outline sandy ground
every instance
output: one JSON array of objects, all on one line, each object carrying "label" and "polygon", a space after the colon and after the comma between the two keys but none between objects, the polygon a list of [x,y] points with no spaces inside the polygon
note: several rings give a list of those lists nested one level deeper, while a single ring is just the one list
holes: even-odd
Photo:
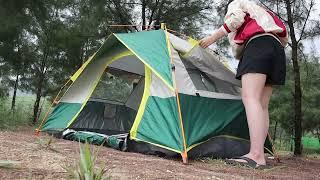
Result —
[{"label": "sandy ground", "polygon": [[[166,159],[153,156],[135,153],[121,152],[110,148],[102,147],[99,151],[98,166],[107,168],[106,175],[113,179],[298,179],[320,179],[320,159],[314,158],[295,158],[288,156],[281,157],[282,163],[276,163],[272,160],[268,160],[269,164],[273,165],[273,168],[268,170],[257,170],[241,167],[234,167],[229,165],[225,165],[223,161],[205,159],[203,160],[195,160],[191,161],[185,166],[180,159]],[[66,179],[68,175],[64,167],[74,164],[79,160],[79,143],[70,141],[52,138],[43,134],[40,136],[35,136],[31,130],[25,130],[21,131],[13,132],[0,131],[0,160],[20,161],[12,167],[0,168],[0,179]],[[45,146],[49,139],[52,139],[50,146]],[[92,146],[93,149],[97,149],[97,146]]]}]

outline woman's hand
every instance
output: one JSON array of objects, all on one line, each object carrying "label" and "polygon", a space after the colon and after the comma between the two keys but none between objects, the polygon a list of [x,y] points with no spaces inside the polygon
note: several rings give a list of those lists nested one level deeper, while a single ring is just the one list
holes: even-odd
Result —
[{"label": "woman's hand", "polygon": [[226,33],[223,26],[220,27],[220,28],[215,31],[212,35],[202,39],[199,41],[199,45],[204,48],[206,48],[217,41],[218,40],[227,35],[227,31]]},{"label": "woman's hand", "polygon": [[215,37],[211,35],[212,36],[209,36],[200,40],[199,43],[199,44],[202,48],[206,48],[212,44],[216,42],[216,38]]}]

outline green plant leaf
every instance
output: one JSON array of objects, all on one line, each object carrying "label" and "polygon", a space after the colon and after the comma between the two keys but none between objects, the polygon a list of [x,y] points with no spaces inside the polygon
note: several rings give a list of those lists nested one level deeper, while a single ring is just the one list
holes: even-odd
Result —
[{"label": "green plant leaf", "polygon": [[8,168],[21,163],[22,162],[17,161],[5,160],[0,160],[0,168],[3,167]]}]

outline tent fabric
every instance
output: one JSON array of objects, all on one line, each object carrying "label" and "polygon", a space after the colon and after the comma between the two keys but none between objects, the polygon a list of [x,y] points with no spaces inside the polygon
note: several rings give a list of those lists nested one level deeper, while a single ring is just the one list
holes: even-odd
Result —
[{"label": "tent fabric", "polygon": [[91,56],[89,58],[76,72],[70,79],[74,82],[82,73],[85,68],[86,68],[88,64],[90,64],[92,60],[99,58],[106,52],[106,50],[110,49],[116,42],[117,44],[117,39],[115,38],[113,34],[110,34],[105,41],[109,43],[103,43],[103,45]]},{"label": "tent fabric", "polygon": [[143,93],[144,85],[144,79],[141,79],[136,86],[131,94],[127,100],[125,104],[126,106],[137,111],[141,102],[142,97]]},{"label": "tent fabric", "polygon": [[130,136],[132,139],[136,139],[138,131],[138,128],[142,119],[143,115],[145,111],[148,99],[150,95],[151,76],[151,71],[146,65],[145,67],[145,72],[144,89],[143,95],[142,97],[140,106],[138,109],[138,111],[135,119],[131,129],[130,132]]},{"label": "tent fabric", "polygon": [[242,102],[239,100],[234,100],[216,99],[180,94],[181,108],[182,116],[184,127],[186,134],[187,143],[188,147],[189,147],[202,141],[204,141],[211,137],[219,135],[228,124],[239,118],[245,119],[245,113]]},{"label": "tent fabric", "polygon": [[176,103],[176,97],[167,98],[151,97],[148,100],[146,108],[138,129],[136,138],[143,141],[148,142],[170,148],[175,150],[178,152],[183,152],[183,144],[181,131],[178,119],[178,113]]},{"label": "tent fabric", "polygon": [[87,66],[91,61],[93,58],[95,54],[90,57],[89,58],[76,72],[70,79],[74,82],[80,75]]},{"label": "tent fabric", "polygon": [[197,90],[197,94],[199,94],[199,96],[204,97],[210,98],[223,99],[230,99],[241,100],[241,97],[240,96],[232,95],[224,93],[219,93],[211,92],[203,90]]},{"label": "tent fabric", "polygon": [[150,96],[156,96],[162,98],[169,98],[175,96],[175,93],[170,90],[154,73],[151,73],[151,79],[150,92]]},{"label": "tent fabric", "polygon": [[[82,89],[81,87],[76,87],[82,90],[79,91],[85,92],[85,94],[82,94],[84,101],[79,111],[78,112],[72,119],[68,124],[68,127],[74,122],[79,114],[85,106],[88,100],[92,94],[104,72],[104,69],[106,69],[108,64],[112,63],[113,61],[118,60],[126,56],[131,55],[131,53],[123,49],[123,46],[118,44],[116,44],[112,47],[114,47],[114,51],[107,53],[101,58],[99,59],[105,59],[103,62],[103,60],[96,62],[101,66],[97,67],[97,68],[94,74],[92,75],[96,77],[96,78],[92,83],[90,87],[86,86]],[[82,77],[86,78],[84,73],[83,72],[75,83],[79,82],[79,78],[81,80]],[[72,90],[71,93],[69,92],[70,88],[65,95],[72,94],[73,97]],[[92,63],[87,66],[89,66],[94,63]],[[90,69],[93,71],[94,71],[94,69]],[[75,86],[74,84],[71,88]],[[83,91],[84,88],[85,91]],[[104,63],[99,63],[102,62]],[[100,67],[102,66],[103,68]],[[87,82],[89,81],[84,81]]]},{"label": "tent fabric", "polygon": [[76,114],[80,109],[82,105],[83,104],[75,103],[68,103],[60,102],[55,108],[44,125],[42,129],[43,131],[48,130],[62,130],[66,128],[68,123]]},{"label": "tent fabric", "polygon": [[99,130],[99,132],[108,131],[116,131],[120,133],[128,132],[130,129],[136,114],[136,111],[127,107],[123,105],[119,105],[100,102],[89,101],[76,119],[69,127],[73,129]]},{"label": "tent fabric", "polygon": [[[118,70],[107,68],[103,75],[101,77],[98,84],[95,88],[90,98],[90,99],[94,99],[97,101],[101,101],[99,100],[106,101],[111,101],[111,103],[118,103],[123,104],[127,103],[127,102],[129,98],[133,98],[131,94],[133,89],[134,91],[135,89],[135,82],[138,82],[141,78],[142,80],[141,76]],[[138,105],[134,107],[136,110]],[[138,102],[130,102],[133,103],[140,103]]]},{"label": "tent fabric", "polygon": [[181,60],[178,52],[170,45],[171,51],[171,56],[173,63],[175,67],[175,75],[177,80],[178,78],[178,81],[176,81],[176,87],[178,91],[178,92],[186,94],[195,95],[196,93],[196,88],[182,61]]},{"label": "tent fabric", "polygon": [[[233,143],[243,147],[241,153],[248,150],[247,146],[249,139],[249,135],[244,108],[240,95],[240,84],[234,77],[233,73],[219,61],[220,57],[199,47],[196,42],[190,43],[162,30],[133,33],[111,34],[99,49],[72,77],[73,82],[51,114],[41,131],[61,133],[64,129],[71,129],[75,131],[90,132],[89,138],[85,136],[81,139],[90,139],[99,142],[99,137],[91,136],[97,134],[112,135],[130,133],[130,139],[135,140],[137,147],[146,143],[153,147],[158,147],[145,149],[165,149],[177,153],[189,152],[191,156],[195,157],[204,153],[208,155],[232,156],[231,150],[224,155],[220,153],[230,147]],[[271,149],[270,143],[267,139],[265,147]],[[204,148],[210,148],[206,152]],[[143,148],[136,148],[142,151]]]},{"label": "tent fabric", "polygon": [[110,52],[109,50],[105,55],[98,58],[94,58],[87,66],[85,70],[84,69],[82,73],[67,91],[65,95],[63,96],[61,100],[62,102],[77,103],[83,103],[85,102],[87,98],[91,93],[93,88],[97,82],[100,78],[105,69],[107,64],[111,59],[113,57],[117,55],[126,51],[127,51],[125,47],[122,45],[118,44],[111,47],[113,47]]},{"label": "tent fabric", "polygon": [[131,55],[120,59],[116,61],[115,61],[108,66],[110,68],[118,69],[127,72],[137,74],[143,76],[144,76],[144,65],[135,55]]},{"label": "tent fabric", "polygon": [[198,158],[208,157],[213,158],[223,159],[237,157],[241,156],[245,154],[249,151],[250,147],[250,145],[249,141],[235,138],[228,136],[220,135],[222,136],[216,136],[201,144],[193,148],[188,152],[188,156],[193,159]]},{"label": "tent fabric", "polygon": [[145,31],[137,33],[123,34],[119,34],[115,35],[122,43],[126,45],[128,49],[129,49],[146,64],[150,66],[149,68],[152,69],[155,73],[159,73],[159,77],[164,80],[167,85],[172,88],[173,84],[171,73],[170,58],[167,46],[166,38],[165,34],[163,30],[158,30],[156,31]]},{"label": "tent fabric", "polygon": [[[168,33],[169,35],[169,39],[171,43],[175,50],[179,52],[182,56],[186,56],[191,52],[192,52],[194,48],[199,48],[198,43],[197,41],[189,37],[188,41],[182,39],[172,34]],[[217,53],[207,49],[201,49],[212,56],[211,58],[204,60],[200,60],[203,61],[208,61],[209,63],[213,60],[216,60],[221,64],[225,66],[222,71],[228,70],[229,72],[233,73],[230,69],[226,62],[228,61],[225,57]],[[210,73],[210,69],[206,69],[209,71]],[[210,57],[209,55],[208,57]],[[198,68],[200,68],[199,66]]]},{"label": "tent fabric", "polygon": [[195,46],[182,39],[170,33],[168,33],[168,37],[170,42],[171,42],[171,44],[175,50],[182,54],[185,54],[191,50],[191,49]]},{"label": "tent fabric", "polygon": [[149,79],[150,85],[144,89],[148,88],[149,94],[144,111],[139,124],[135,133],[137,134],[132,133],[131,137],[147,142],[160,145],[178,151],[182,151],[183,148],[181,140],[181,130],[179,125],[177,104],[175,94],[153,73],[148,73],[150,77]]},{"label": "tent fabric", "polygon": [[190,78],[195,87],[194,93],[187,93],[182,91],[178,88],[180,93],[192,95],[198,95],[202,97],[214,98],[223,99],[236,99],[240,100],[241,99],[240,94],[240,89],[239,87],[227,82],[223,81],[220,80],[216,78],[212,78],[208,77],[206,73],[202,72],[195,67],[190,62],[182,60],[181,62],[183,63]]},{"label": "tent fabric", "polygon": [[235,78],[234,73],[226,68],[217,58],[210,53],[204,49],[197,45],[197,46],[193,47],[189,52],[182,57],[184,60],[188,61],[196,67],[203,72],[207,73],[208,75],[219,79],[225,81],[229,82],[237,86],[240,86],[240,81],[236,79]]}]

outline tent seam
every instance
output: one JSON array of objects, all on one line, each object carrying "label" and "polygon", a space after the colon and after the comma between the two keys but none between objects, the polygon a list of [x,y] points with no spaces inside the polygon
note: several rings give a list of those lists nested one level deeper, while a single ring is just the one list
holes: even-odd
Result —
[{"label": "tent seam", "polygon": [[138,129],[139,126],[143,116],[147,103],[150,93],[151,75],[151,73],[147,66],[145,66],[145,84],[143,96],[141,102],[135,119],[131,129],[130,132],[130,138],[136,138]]},{"label": "tent seam", "polygon": [[183,153],[180,151],[175,149],[162,145],[155,143],[150,142],[145,140],[142,140],[138,138],[134,137],[131,138],[134,140],[139,141],[151,144],[165,149],[178,153]]}]

